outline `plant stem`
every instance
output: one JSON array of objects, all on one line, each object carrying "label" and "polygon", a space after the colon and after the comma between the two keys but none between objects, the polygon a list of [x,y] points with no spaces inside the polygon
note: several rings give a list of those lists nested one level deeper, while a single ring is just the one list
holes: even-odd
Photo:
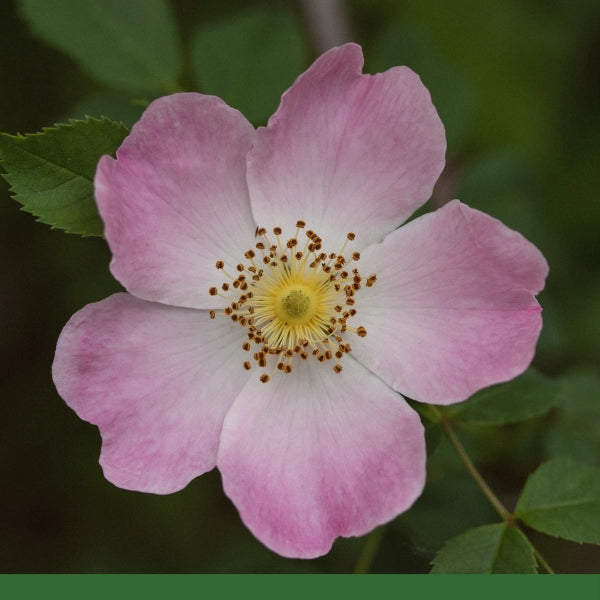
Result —
[{"label": "plant stem", "polygon": [[377,554],[385,532],[385,525],[375,529],[368,535],[354,568],[353,574],[364,574],[369,573],[373,562]]},{"label": "plant stem", "polygon": [[555,574],[554,570],[553,570],[541,554],[533,545],[530,540],[530,544],[531,544],[534,551],[534,555],[538,563],[545,569],[548,574]]},{"label": "plant stem", "polygon": [[[509,512],[487,484],[471,460],[463,446],[458,439],[450,423],[435,406],[429,404],[429,409],[434,418],[433,420],[442,426],[446,435],[477,484],[503,520],[508,524],[519,528],[513,515]],[[537,562],[545,569],[548,574],[555,574],[553,570],[537,549],[529,542],[533,549]]]},{"label": "plant stem", "polygon": [[447,436],[475,481],[495,509],[503,520],[509,522],[513,521],[512,515],[504,506],[487,484],[474,465],[463,446],[458,439],[449,422],[440,415],[440,422]]}]

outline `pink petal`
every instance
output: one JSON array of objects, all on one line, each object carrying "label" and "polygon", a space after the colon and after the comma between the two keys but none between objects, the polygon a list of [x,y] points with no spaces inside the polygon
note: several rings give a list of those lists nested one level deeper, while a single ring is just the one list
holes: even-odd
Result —
[{"label": "pink petal", "polygon": [[362,288],[356,297],[357,319],[367,330],[367,337],[352,342],[353,355],[395,389],[414,399],[431,403],[448,404],[464,400],[480,388],[511,379],[523,372],[531,362],[542,324],[541,309],[534,297],[543,287],[549,267],[539,250],[518,233],[509,229],[499,221],[455,200],[435,212],[421,217],[389,235],[382,243],[371,246],[362,253],[359,265],[363,274],[375,272],[378,278],[373,288]]},{"label": "pink petal", "polygon": [[260,384],[257,377],[252,377],[225,418],[217,462],[226,492],[238,509],[244,522],[257,538],[275,552],[288,557],[312,558],[327,553],[337,536],[360,536],[408,509],[423,490],[425,475],[425,449],[423,428],[418,416],[403,399],[350,357],[343,361],[344,371],[337,376],[329,365],[310,360],[298,364],[291,375],[275,374],[267,384]]},{"label": "pink petal", "polygon": [[110,270],[129,292],[141,298],[186,307],[212,308],[216,304],[207,291],[219,278],[214,266],[218,259],[236,265],[253,242],[255,226],[250,208],[245,178],[245,157],[254,139],[254,129],[240,113],[215,97],[186,93],[160,98],[150,105],[117,152],[117,161],[105,155],[100,161],[95,178],[96,198],[105,226],[105,235],[113,254]]},{"label": "pink petal", "polygon": [[301,76],[283,96],[280,106],[265,128],[259,128],[255,146],[248,156],[248,180],[253,210],[257,223],[266,227],[279,225],[292,232],[297,219],[303,220],[329,244],[340,244],[348,231],[357,233],[357,248],[376,241],[404,221],[410,214],[430,197],[434,184],[444,165],[445,135],[443,126],[431,102],[430,95],[416,74],[406,67],[397,67],[373,76],[361,74],[363,59],[360,45],[348,44],[329,51],[322,56]]},{"label": "pink petal", "polygon": [[141,300],[128,294],[121,293],[85,307],[71,318],[59,336],[53,368],[53,378],[59,393],[71,408],[83,419],[99,426],[103,441],[100,461],[107,479],[122,488],[163,494],[180,490],[193,478],[214,467],[223,418],[248,376],[241,366],[244,352],[240,347],[240,328],[225,319],[210,320],[206,311],[170,307]]}]

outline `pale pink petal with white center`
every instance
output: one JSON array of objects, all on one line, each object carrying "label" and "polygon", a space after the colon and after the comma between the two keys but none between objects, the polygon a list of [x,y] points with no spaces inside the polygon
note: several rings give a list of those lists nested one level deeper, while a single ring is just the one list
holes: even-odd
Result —
[{"label": "pale pink petal with white center", "polygon": [[100,461],[107,479],[122,488],[163,494],[180,490],[192,479],[214,467],[223,419],[233,400],[248,379],[248,373],[242,369],[243,352],[240,348],[239,327],[224,319],[210,320],[206,311],[171,307],[144,301],[124,292],[85,307],[71,318],[59,336],[53,368],[53,378],[58,391],[66,402],[81,418],[99,426],[103,441]]},{"label": "pale pink petal with white center", "polygon": [[485,386],[509,380],[523,372],[531,363],[542,324],[541,309],[534,296],[544,287],[548,266],[540,251],[522,236],[495,219],[455,200],[433,213],[422,216],[387,236],[383,243],[374,245],[361,253],[360,268],[366,272],[376,272],[377,280],[373,287],[361,290],[357,295],[358,317],[368,332],[366,337],[352,342],[353,355],[395,389],[416,400],[440,404],[449,404],[463,400]]},{"label": "pale pink petal with white center", "polygon": [[246,155],[254,139],[254,129],[241,113],[229,107],[219,98],[192,93],[162,97],[150,105],[117,152],[117,161],[107,156],[101,159],[95,177],[96,200],[105,225],[105,236],[113,254],[110,270],[129,292],[141,298],[184,307],[211,308],[222,303],[208,296],[208,288],[214,284],[216,260],[223,260],[234,266],[252,244],[255,226],[250,208],[246,182]]},{"label": "pale pink petal with white center", "polygon": [[298,363],[290,375],[275,374],[266,385],[253,376],[235,402],[225,419],[217,461],[225,491],[237,507],[244,522],[259,540],[275,552],[288,557],[311,558],[327,553],[337,536],[360,536],[409,508],[422,491],[425,479],[425,448],[423,427],[418,416],[402,398],[354,360],[346,358],[343,373],[335,374],[329,366],[310,360]]},{"label": "pale pink petal with white center", "polygon": [[341,244],[347,232],[356,232],[357,238],[353,250],[378,240],[401,223],[430,197],[435,182],[443,168],[446,144],[444,129],[426,89],[416,74],[406,67],[396,67],[375,76],[362,74],[363,57],[360,45],[348,44],[329,51],[322,56],[301,76],[283,96],[280,106],[265,128],[258,128],[256,144],[248,156],[248,180],[253,210],[257,223],[268,228],[279,225],[292,233],[296,219],[302,219],[331,245]]}]

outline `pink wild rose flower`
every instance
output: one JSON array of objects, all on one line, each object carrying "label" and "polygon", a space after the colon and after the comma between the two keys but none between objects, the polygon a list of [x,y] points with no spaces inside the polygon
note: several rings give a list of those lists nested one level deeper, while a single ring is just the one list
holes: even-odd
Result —
[{"label": "pink wild rose flower", "polygon": [[444,164],[446,134],[421,79],[405,66],[374,75],[362,75],[362,48],[349,44],[325,52],[287,91],[267,126],[256,129],[241,114],[218,98],[195,93],[176,94],[153,101],[113,158],[101,158],[95,178],[95,194],[112,255],[111,271],[127,290],[83,308],[68,321],[58,341],[52,374],[59,393],[80,417],[98,426],[103,440],[100,462],[106,478],[121,488],[163,494],[179,491],[197,476],[218,467],[226,493],[255,537],[282,556],[311,558],[327,553],[337,536],[360,536],[408,509],[424,489],[426,467],[424,432],[419,417],[398,393],[420,401],[441,405],[460,402],[483,387],[516,377],[530,365],[541,326],[541,309],[534,296],[543,288],[548,265],[536,247],[500,222],[455,200],[398,228],[428,198]]}]

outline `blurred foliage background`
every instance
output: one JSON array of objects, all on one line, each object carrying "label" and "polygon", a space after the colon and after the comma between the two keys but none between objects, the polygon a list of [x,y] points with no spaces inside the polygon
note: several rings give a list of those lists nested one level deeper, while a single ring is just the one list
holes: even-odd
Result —
[{"label": "blurred foliage background", "polygon": [[[551,270],[547,288],[540,297],[545,323],[534,365],[560,384],[560,405],[544,418],[500,428],[467,427],[458,430],[473,459],[510,509],[527,476],[543,459],[564,454],[600,466],[600,204],[600,4],[594,0],[351,0],[335,3],[338,14],[319,14],[328,1],[172,0],[169,4],[184,66],[170,89],[143,89],[147,82],[136,82],[132,89],[99,80],[83,61],[47,42],[24,16],[35,1],[1,0],[0,5],[0,131],[25,134],[73,117],[105,115],[132,125],[150,99],[179,88],[219,94],[260,126],[277,107],[280,95],[323,49],[350,39],[363,45],[368,73],[404,63],[418,72],[429,89],[448,131],[447,167],[427,208],[432,209],[454,196],[499,218],[537,244],[548,258]],[[313,562],[283,559],[266,550],[245,528],[222,490],[218,471],[205,475],[177,494],[163,497],[123,491],[104,480],[97,459],[101,442],[96,428],[79,420],[57,395],[49,375],[55,343],[61,328],[74,311],[119,289],[108,270],[110,254],[102,239],[66,235],[36,222],[9,197],[7,184],[0,182],[0,309],[3,319],[0,335],[0,395],[5,413],[0,444],[0,572],[351,572],[365,543],[360,539],[338,540],[330,554]],[[428,572],[431,558],[446,539],[470,527],[496,521],[493,510],[444,442],[431,450],[426,491],[414,508],[387,527],[372,570],[376,572]],[[532,533],[532,538],[558,572],[600,572],[599,548],[569,543]],[[48,27],[55,18],[49,6]]]}]

